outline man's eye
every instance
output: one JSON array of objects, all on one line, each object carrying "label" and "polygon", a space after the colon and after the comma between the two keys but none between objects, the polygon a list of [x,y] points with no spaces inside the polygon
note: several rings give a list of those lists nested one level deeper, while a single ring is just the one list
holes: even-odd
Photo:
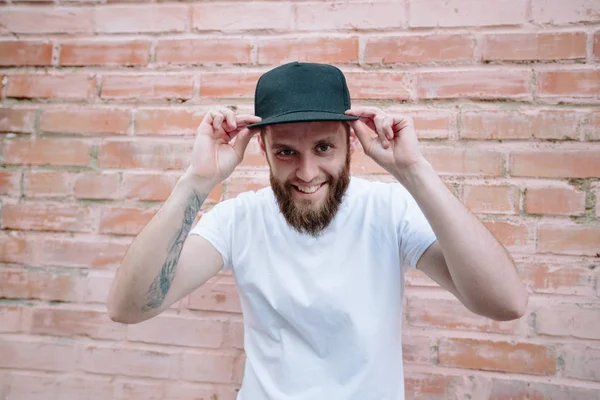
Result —
[{"label": "man's eye", "polygon": [[290,156],[294,154],[294,152],[293,150],[285,149],[287,150],[282,150],[278,153],[281,155],[286,156]]},{"label": "man's eye", "polygon": [[330,145],[323,144],[318,146],[317,149],[320,152],[324,152],[328,151],[331,147]]}]

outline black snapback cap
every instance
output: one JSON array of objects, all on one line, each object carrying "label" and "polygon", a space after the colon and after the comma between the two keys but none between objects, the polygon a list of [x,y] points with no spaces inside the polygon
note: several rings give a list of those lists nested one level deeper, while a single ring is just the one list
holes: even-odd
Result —
[{"label": "black snapback cap", "polygon": [[335,66],[324,64],[292,62],[277,67],[263,74],[258,81],[255,93],[255,115],[261,118],[260,122],[247,126],[251,129],[269,125],[285,123],[319,121],[353,121],[359,118],[343,114],[351,107],[350,95],[343,72]]}]

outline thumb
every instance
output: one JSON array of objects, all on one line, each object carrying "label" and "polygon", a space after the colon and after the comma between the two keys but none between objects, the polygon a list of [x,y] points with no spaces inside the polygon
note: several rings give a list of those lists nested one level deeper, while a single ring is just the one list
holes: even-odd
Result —
[{"label": "thumb", "polygon": [[242,160],[246,149],[251,139],[256,133],[260,131],[259,129],[255,129],[243,128],[238,134],[235,141],[233,145],[234,150],[240,160]]},{"label": "thumb", "polygon": [[361,120],[351,121],[351,125],[356,135],[364,150],[365,154],[368,154],[375,140],[371,135],[369,131],[370,131],[368,127]]}]

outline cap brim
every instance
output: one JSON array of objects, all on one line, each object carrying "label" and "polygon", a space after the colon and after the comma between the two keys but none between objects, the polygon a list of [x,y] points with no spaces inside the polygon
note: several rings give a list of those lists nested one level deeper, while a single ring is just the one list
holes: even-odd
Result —
[{"label": "cap brim", "polygon": [[300,111],[298,112],[288,113],[276,116],[266,118],[255,124],[248,125],[248,128],[259,128],[264,126],[287,123],[302,122],[325,121],[354,121],[360,119],[357,117],[343,114],[320,111]]}]

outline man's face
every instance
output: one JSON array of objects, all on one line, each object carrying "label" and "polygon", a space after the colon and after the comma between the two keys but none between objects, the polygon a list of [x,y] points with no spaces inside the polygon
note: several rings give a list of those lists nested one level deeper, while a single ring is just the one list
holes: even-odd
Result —
[{"label": "man's face", "polygon": [[261,146],[265,152],[270,168],[270,182],[280,209],[287,222],[299,232],[316,236],[329,225],[338,210],[349,183],[350,157],[352,145],[346,125],[340,122],[321,122],[292,123],[267,126],[261,140]]}]

